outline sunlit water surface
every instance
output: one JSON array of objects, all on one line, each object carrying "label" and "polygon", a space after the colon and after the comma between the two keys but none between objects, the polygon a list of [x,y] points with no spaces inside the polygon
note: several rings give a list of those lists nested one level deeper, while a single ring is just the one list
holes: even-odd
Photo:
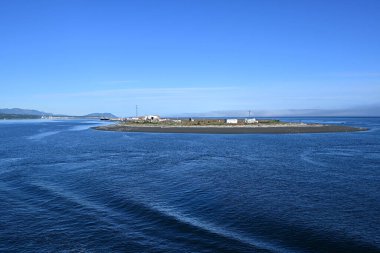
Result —
[{"label": "sunlit water surface", "polygon": [[0,252],[290,252],[380,252],[380,118],[332,118],[292,119],[288,121],[316,122],[368,127],[368,132],[317,134],[247,135],[169,134],[104,132],[90,129],[100,122],[86,121],[0,121]]}]

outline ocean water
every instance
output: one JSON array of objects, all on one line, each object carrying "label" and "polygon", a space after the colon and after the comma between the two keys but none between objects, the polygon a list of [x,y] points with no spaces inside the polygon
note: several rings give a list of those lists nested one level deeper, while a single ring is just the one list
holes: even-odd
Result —
[{"label": "ocean water", "polygon": [[244,135],[173,134],[104,132],[90,129],[100,123],[93,121],[0,121],[0,252],[380,252],[380,118],[292,118],[285,120],[293,121],[316,122],[368,127],[368,132],[345,133],[262,135],[258,134]]}]

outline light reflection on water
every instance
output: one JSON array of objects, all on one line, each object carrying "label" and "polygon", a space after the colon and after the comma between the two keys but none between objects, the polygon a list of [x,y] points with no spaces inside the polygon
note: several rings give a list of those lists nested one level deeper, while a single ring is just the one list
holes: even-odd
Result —
[{"label": "light reflection on water", "polygon": [[250,252],[258,251],[281,252],[379,252],[380,203],[379,199],[380,163],[380,133],[372,130],[380,127],[380,118],[329,118],[324,120],[357,126],[370,127],[370,131],[356,133],[260,135],[154,134],[95,131],[91,127],[104,123],[95,121],[14,121],[0,124],[0,251],[9,252],[21,251],[64,252],[74,251],[97,252]]}]

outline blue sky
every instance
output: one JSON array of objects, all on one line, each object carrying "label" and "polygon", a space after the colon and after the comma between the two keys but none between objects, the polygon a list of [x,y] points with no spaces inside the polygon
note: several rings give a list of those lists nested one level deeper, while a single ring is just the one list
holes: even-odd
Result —
[{"label": "blue sky", "polygon": [[124,1],[108,0],[45,0],[27,1],[14,0],[0,2],[0,108],[11,107],[32,108],[54,113],[83,114],[94,112],[111,112],[121,116],[134,115],[135,105],[139,105],[141,114],[153,113],[171,115],[193,112],[197,113],[213,111],[246,110],[250,109],[272,111],[292,109],[337,109],[373,106],[380,104],[380,1],[374,0],[307,1],[255,0],[179,0]]}]

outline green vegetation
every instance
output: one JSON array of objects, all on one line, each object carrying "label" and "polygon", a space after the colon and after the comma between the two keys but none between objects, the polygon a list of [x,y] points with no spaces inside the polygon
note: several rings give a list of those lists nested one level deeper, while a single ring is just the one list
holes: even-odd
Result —
[{"label": "green vegetation", "polygon": [[124,121],[121,125],[138,126],[231,126],[254,125],[258,125],[262,124],[269,125],[283,124],[285,123],[278,120],[272,120],[268,119],[262,120],[258,120],[258,123],[245,123],[244,119],[239,119],[237,124],[231,124],[225,123],[225,119],[183,119],[179,120],[171,119],[162,120],[161,121],[155,120],[134,120]]},{"label": "green vegetation", "polygon": [[259,123],[264,124],[283,124],[284,122],[279,121],[281,120],[276,120],[268,119],[270,120],[265,119],[267,120],[259,120],[258,119]]}]

